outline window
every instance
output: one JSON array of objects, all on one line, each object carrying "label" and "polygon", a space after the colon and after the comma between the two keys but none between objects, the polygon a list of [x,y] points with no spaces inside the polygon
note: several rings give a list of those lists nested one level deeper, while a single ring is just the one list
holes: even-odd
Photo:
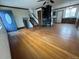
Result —
[{"label": "window", "polygon": [[6,21],[9,23],[7,24],[11,24],[12,23],[10,15],[7,13],[5,15]]},{"label": "window", "polygon": [[53,11],[53,16],[56,16],[56,11]]},{"label": "window", "polygon": [[77,8],[75,8],[69,7],[71,8],[67,8],[65,12],[65,18],[68,18],[73,17],[71,18],[76,17],[76,14]]}]

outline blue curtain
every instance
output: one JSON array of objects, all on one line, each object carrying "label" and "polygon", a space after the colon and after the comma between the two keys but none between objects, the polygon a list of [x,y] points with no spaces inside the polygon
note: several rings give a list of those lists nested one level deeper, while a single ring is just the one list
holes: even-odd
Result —
[{"label": "blue curtain", "polygon": [[5,27],[8,33],[9,32],[16,31],[17,29],[16,22],[15,24],[13,13],[12,15],[12,11],[6,10],[0,10],[0,16]]}]

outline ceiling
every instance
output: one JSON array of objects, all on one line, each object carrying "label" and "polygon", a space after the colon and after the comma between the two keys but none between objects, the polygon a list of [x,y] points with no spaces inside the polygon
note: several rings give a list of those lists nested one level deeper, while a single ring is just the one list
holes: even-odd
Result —
[{"label": "ceiling", "polygon": [[[12,6],[16,7],[27,8],[37,8],[42,6],[44,1],[42,2],[36,2],[39,0],[0,0],[0,5]],[[79,1],[79,0],[53,0],[56,2],[52,5],[56,5],[69,2],[75,1]]]}]

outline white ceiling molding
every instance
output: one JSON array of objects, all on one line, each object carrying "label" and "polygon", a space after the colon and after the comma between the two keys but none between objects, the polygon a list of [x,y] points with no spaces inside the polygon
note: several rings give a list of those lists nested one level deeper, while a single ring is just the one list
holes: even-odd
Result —
[{"label": "white ceiling molding", "polygon": [[[7,6],[21,7],[21,8],[37,8],[43,6],[44,1],[41,2],[37,2],[38,0],[0,0],[0,3],[1,5],[6,5]],[[57,5],[61,5],[62,4],[63,5],[65,3],[67,6],[68,2],[74,2],[75,1],[78,1],[74,3],[78,3],[79,2],[79,0],[54,0],[56,2],[52,5],[57,7]],[[66,4],[67,3],[67,4]]]}]

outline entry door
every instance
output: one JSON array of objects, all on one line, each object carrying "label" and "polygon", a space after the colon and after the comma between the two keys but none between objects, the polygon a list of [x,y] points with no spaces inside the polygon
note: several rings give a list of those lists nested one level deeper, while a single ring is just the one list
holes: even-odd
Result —
[{"label": "entry door", "polygon": [[62,11],[58,11],[57,18],[57,23],[61,23],[63,16],[63,11],[61,10]]},{"label": "entry door", "polygon": [[39,25],[42,25],[42,11],[40,9],[38,12],[38,17]]},{"label": "entry door", "polygon": [[1,10],[0,11],[0,16],[5,27],[7,31],[7,32],[16,31],[17,29],[16,22],[15,24],[14,17],[11,11]]}]

